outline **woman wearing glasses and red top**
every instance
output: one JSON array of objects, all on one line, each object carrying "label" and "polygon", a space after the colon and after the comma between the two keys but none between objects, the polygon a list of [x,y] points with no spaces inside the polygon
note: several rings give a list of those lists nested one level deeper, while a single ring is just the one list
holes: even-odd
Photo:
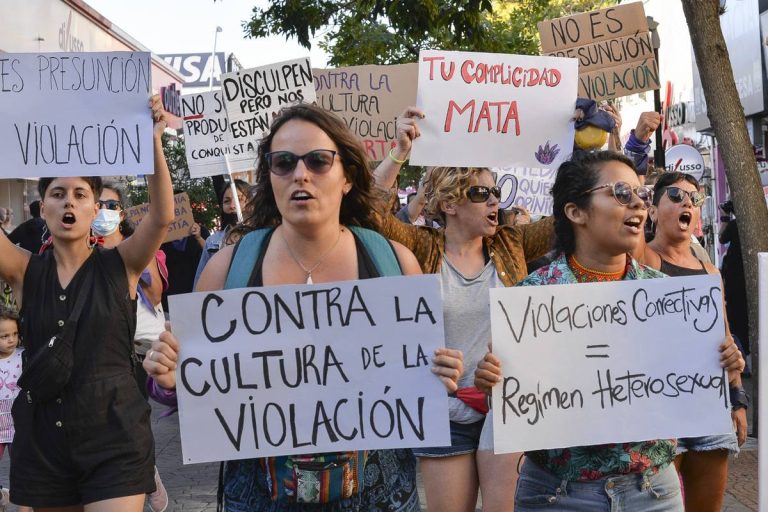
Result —
[{"label": "woman wearing glasses and red top", "polygon": [[[237,244],[223,247],[205,267],[197,286],[198,292],[225,289],[231,265],[250,276],[247,286],[271,286],[285,284],[310,284],[378,277],[383,273],[376,262],[386,259],[406,275],[422,273],[412,253],[399,244],[389,242],[371,230],[379,226],[372,186],[372,177],[363,148],[341,119],[315,106],[303,104],[282,110],[260,143],[255,192],[248,205],[244,222],[234,233],[243,235]],[[284,482],[275,478],[275,468],[283,465],[279,458],[230,461],[225,463],[223,475],[224,511],[359,511],[416,512],[420,510],[415,473],[415,460],[410,450],[369,450],[364,472],[365,480],[361,491],[327,503],[302,494],[300,486],[284,497],[279,491]],[[160,386],[167,389],[175,387],[175,363],[178,343],[171,333],[164,333],[145,361],[145,367]],[[440,348],[435,356],[433,370],[451,392],[456,389],[455,382],[462,370],[460,352]],[[333,478],[322,469],[308,470],[318,482]],[[249,251],[253,263],[244,268],[239,251]],[[370,238],[383,242],[379,253],[371,253]],[[295,485],[295,474],[288,483]]]},{"label": "woman wearing glasses and red top", "polygon": [[[535,271],[518,285],[531,286],[660,278],[665,275],[638,262],[629,255],[641,241],[647,210],[652,204],[653,190],[640,184],[631,160],[612,152],[601,152],[583,155],[560,166],[552,191],[554,202],[555,247],[559,255],[551,264]],[[528,452],[520,474],[515,502],[515,510],[589,511],[634,510],[649,512],[683,511],[683,507],[678,477],[672,464],[675,456],[675,440],[650,440],[640,442],[574,447]],[[500,361],[490,352],[476,370],[475,385],[488,391],[502,379]],[[721,345],[721,363],[728,368],[741,366],[739,352],[731,342]]]},{"label": "woman wearing glasses and red top", "polygon": [[[413,450],[420,459],[428,509],[446,512],[467,512],[476,510],[478,487],[481,493],[484,511],[508,511],[514,496],[519,454],[493,455],[490,433],[482,434],[484,425],[491,426],[490,418],[486,419],[485,396],[473,386],[473,371],[486,352],[491,339],[490,328],[489,288],[501,286],[512,286],[527,275],[526,261],[543,256],[551,248],[552,222],[544,221],[523,226],[498,226],[500,191],[490,170],[486,168],[437,167],[430,170],[425,182],[426,207],[428,214],[441,220],[444,229],[407,225],[386,214],[382,216],[382,233],[413,251],[424,273],[437,273],[441,275],[446,346],[463,352],[465,372],[459,379],[459,392],[450,400],[452,446]],[[383,192],[388,192],[411,148],[412,140],[419,136],[417,121],[424,113],[411,106],[398,120],[397,145],[376,170],[376,186]]]},{"label": "woman wearing glasses and red top", "polygon": [[[670,276],[683,276],[709,274],[720,274],[712,264],[700,261],[691,251],[692,234],[700,219],[700,209],[706,198],[699,190],[699,183],[693,176],[678,172],[661,174],[655,185],[653,203],[649,210],[649,218],[655,228],[655,238],[643,248],[641,258],[644,263]],[[733,409],[732,416],[736,432],[732,434],[682,439],[678,440],[676,464],[683,478],[686,510],[705,511],[720,511],[726,488],[729,453],[738,453],[740,445],[745,442],[747,433],[746,410],[748,403],[741,384],[740,371],[734,371],[729,374]]]}]

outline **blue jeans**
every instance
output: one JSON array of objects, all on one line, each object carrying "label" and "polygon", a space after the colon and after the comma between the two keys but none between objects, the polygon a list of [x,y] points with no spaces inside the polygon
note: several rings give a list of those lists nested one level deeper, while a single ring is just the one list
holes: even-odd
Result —
[{"label": "blue jeans", "polygon": [[651,477],[634,474],[613,476],[589,482],[563,481],[527,458],[520,473],[515,500],[515,512],[540,511],[599,512],[684,512],[679,479],[676,471],[672,463]]}]

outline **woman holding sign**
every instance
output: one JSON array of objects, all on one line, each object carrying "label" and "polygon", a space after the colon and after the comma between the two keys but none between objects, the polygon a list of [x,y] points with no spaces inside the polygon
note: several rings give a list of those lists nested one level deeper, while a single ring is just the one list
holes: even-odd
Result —
[{"label": "woman holding sign", "polygon": [[[693,176],[679,172],[663,173],[655,184],[653,203],[649,210],[649,219],[654,227],[655,238],[643,248],[641,258],[644,263],[670,276],[682,276],[720,273],[712,264],[700,261],[692,251],[692,234],[700,219],[700,209],[706,198],[699,190],[699,183]],[[741,383],[740,371],[730,373],[732,416],[736,433],[694,438],[683,438],[678,440],[676,464],[683,478],[686,509],[700,511],[720,511],[727,483],[729,453],[738,453],[740,445],[746,441],[747,429],[746,408],[748,404]]]},{"label": "woman holding sign", "polygon": [[[554,199],[555,245],[559,255],[551,264],[538,270],[521,282],[520,286],[598,282],[657,278],[665,275],[639,263],[629,256],[643,237],[643,225],[654,194],[649,187],[641,185],[630,159],[612,152],[599,152],[585,155],[560,165],[552,191]],[[679,480],[672,464],[675,456],[675,440],[659,439],[639,442],[575,447],[528,452],[520,474],[515,501],[515,510],[591,511],[638,510],[649,512],[683,511]],[[489,352],[477,369],[475,385],[488,391],[501,380],[500,360]],[[741,366],[738,350],[732,342],[721,345],[721,364],[727,368]]]},{"label": "woman holding sign", "polygon": [[148,217],[131,237],[112,249],[98,248],[92,235],[92,222],[97,218],[102,182],[98,177],[41,178],[37,186],[42,200],[41,213],[51,233],[53,248],[38,256],[16,247],[0,234],[0,278],[10,283],[21,306],[21,329],[28,356],[19,385],[23,390],[12,411],[16,432],[11,454],[11,502],[41,510],[142,511],[146,494],[154,491],[154,444],[149,422],[150,409],[134,380],[133,334],[135,326],[136,289],[142,272],[154,257],[174,216],[171,183],[160,139],[166,124],[160,96],[154,96],[150,103],[155,123],[154,138],[155,174],[148,177],[152,200]]},{"label": "woman holding sign", "polygon": [[[285,284],[309,284],[361,279],[398,274],[420,274],[414,255],[399,244],[391,243],[370,229],[378,227],[372,190],[372,179],[364,149],[341,119],[315,106],[302,104],[282,110],[259,145],[256,189],[247,209],[247,218],[234,235],[244,234],[237,244],[224,247],[212,258],[201,275],[197,291],[209,291],[248,286],[269,286]],[[410,450],[376,450],[365,452],[352,452],[230,461],[223,464],[223,500],[226,511],[276,511],[295,512],[308,510],[416,512],[420,509],[415,477],[415,460]],[[174,388],[178,341],[167,331],[154,346],[144,364],[148,372],[162,388]],[[451,392],[462,369],[461,353],[441,348],[435,355],[433,370]],[[300,483],[300,478],[328,483],[328,488],[344,488],[343,492],[332,498],[317,495]]]},{"label": "woman holding sign", "polygon": [[[450,400],[452,446],[414,450],[420,461],[429,509],[462,512],[475,510],[479,487],[484,511],[508,511],[514,496],[519,454],[494,455],[491,445],[481,443],[487,408],[484,394],[473,387],[473,371],[484,355],[491,340],[489,298],[489,288],[501,286],[511,286],[527,275],[526,261],[542,257],[550,248],[552,225],[550,221],[518,226],[499,226],[500,191],[490,170],[486,168],[439,167],[431,169],[425,183],[426,209],[430,215],[441,220],[444,229],[407,225],[389,215],[383,214],[383,234],[403,244],[414,252],[424,273],[439,273],[441,277],[446,341],[446,346],[463,351],[466,371],[459,379],[459,392]],[[397,121],[397,145],[376,169],[376,185],[382,192],[388,192],[410,151],[412,142],[419,134],[417,119],[423,118],[423,111],[410,106]]]}]

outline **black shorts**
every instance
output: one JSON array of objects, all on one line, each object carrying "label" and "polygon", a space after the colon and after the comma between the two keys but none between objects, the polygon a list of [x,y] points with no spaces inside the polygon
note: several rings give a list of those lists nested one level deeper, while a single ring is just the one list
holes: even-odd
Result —
[{"label": "black shorts", "polygon": [[57,507],[91,503],[114,498],[144,494],[154,492],[154,443],[150,427],[150,408],[138,390],[133,376],[129,374],[89,383],[75,392],[65,392],[60,399],[46,404],[29,404],[23,392],[14,403],[12,411],[16,432],[11,453],[10,498],[13,503],[33,507]]}]

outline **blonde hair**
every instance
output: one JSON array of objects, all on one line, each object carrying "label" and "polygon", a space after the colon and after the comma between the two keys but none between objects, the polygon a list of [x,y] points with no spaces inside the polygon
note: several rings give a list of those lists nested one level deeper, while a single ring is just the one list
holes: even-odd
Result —
[{"label": "blonde hair", "polygon": [[472,177],[478,177],[483,171],[493,174],[488,168],[482,167],[435,167],[427,171],[424,190],[426,201],[426,211],[430,216],[441,219],[444,225],[446,218],[441,206],[443,202],[457,205],[466,201],[469,189],[472,184]]}]

